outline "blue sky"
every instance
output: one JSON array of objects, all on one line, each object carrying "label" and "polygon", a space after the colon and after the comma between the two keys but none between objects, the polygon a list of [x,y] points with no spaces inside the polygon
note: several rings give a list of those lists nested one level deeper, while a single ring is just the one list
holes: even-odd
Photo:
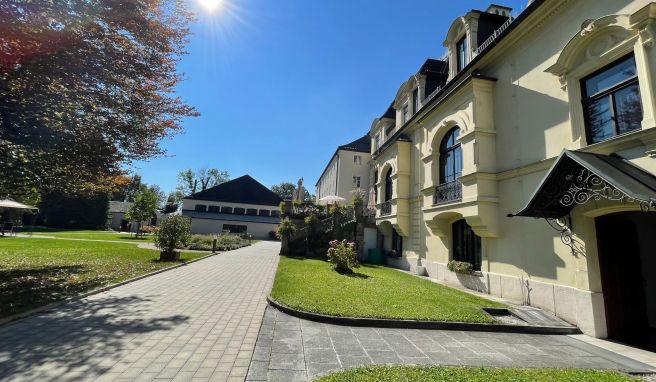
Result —
[{"label": "blue sky", "polygon": [[[184,121],[185,132],[163,142],[168,156],[136,164],[134,170],[149,184],[158,184],[167,192],[175,189],[177,172],[187,168],[214,167],[229,171],[232,178],[249,174],[267,186],[304,177],[307,188],[314,194],[314,185],[337,146],[358,138],[369,130],[372,120],[383,113],[394,97],[399,85],[417,71],[426,58],[438,58],[445,52],[442,44],[447,30],[454,19],[472,9],[486,9],[488,1],[462,0],[457,1],[421,0],[404,2],[381,0],[225,0],[223,8],[210,13],[199,7],[194,0],[189,0],[200,16],[192,28],[194,34],[179,68],[188,78],[178,86],[178,94],[201,113],[200,117]],[[527,0],[498,0],[498,4],[510,6],[516,11],[524,9]]]}]

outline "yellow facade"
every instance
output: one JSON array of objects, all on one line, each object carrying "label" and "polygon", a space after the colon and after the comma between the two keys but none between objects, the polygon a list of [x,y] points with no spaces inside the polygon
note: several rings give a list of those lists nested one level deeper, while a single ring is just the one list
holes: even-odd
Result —
[{"label": "yellow facade", "polygon": [[[543,219],[506,217],[525,206],[554,161],[564,149],[603,154],[618,154],[650,173],[656,174],[656,95],[653,84],[656,74],[656,53],[654,27],[656,4],[645,0],[539,0],[505,30],[503,35],[488,50],[475,50],[483,41],[471,41],[477,24],[471,15],[456,20],[447,33],[445,45],[449,50],[449,80],[430,102],[425,100],[417,112],[405,124],[399,116],[400,109],[415,89],[423,87],[422,76],[414,76],[402,86],[394,103],[397,114],[395,130],[390,136],[384,136],[391,119],[376,119],[369,134],[374,138],[378,133],[384,138],[382,148],[373,152],[373,167],[377,174],[378,195],[385,195],[385,176],[391,168],[392,189],[391,211],[381,213],[385,199],[379,199],[377,223],[389,250],[392,230],[403,237],[403,257],[392,264],[408,269],[425,271],[430,277],[503,297],[512,301],[544,308],[577,325],[587,334],[605,338],[607,331],[597,243],[596,218],[610,213],[641,209],[637,203],[594,200],[574,208],[570,214],[573,236],[584,249],[576,254]],[[635,57],[643,115],[641,128],[598,143],[588,143],[582,104],[581,79],[631,53]],[[440,141],[455,126],[460,128],[459,141],[462,153],[461,198],[448,203],[434,204],[434,195],[440,183]],[[463,218],[481,239],[481,271],[471,276],[456,274],[447,270],[446,265],[452,257],[452,223]],[[470,38],[469,64],[461,73],[454,70],[456,42],[464,38]]]}]

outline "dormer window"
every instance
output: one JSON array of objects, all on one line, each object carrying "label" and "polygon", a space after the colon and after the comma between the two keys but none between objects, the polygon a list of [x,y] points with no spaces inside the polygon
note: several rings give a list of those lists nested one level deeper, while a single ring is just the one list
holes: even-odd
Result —
[{"label": "dormer window", "polygon": [[406,104],[403,106],[402,113],[402,124],[404,124],[408,121],[410,117],[409,112],[409,106],[410,105]]},{"label": "dormer window", "polygon": [[419,110],[419,89],[417,88],[415,88],[412,94],[413,108],[413,114],[417,113]]},{"label": "dormer window", "polygon": [[467,56],[468,56],[467,52],[468,50],[467,37],[466,35],[456,44],[457,56],[456,58],[457,62],[457,73],[463,70],[467,64]]},{"label": "dormer window", "polygon": [[393,133],[395,126],[393,123],[392,125],[388,126],[385,130],[385,139],[389,138]]}]

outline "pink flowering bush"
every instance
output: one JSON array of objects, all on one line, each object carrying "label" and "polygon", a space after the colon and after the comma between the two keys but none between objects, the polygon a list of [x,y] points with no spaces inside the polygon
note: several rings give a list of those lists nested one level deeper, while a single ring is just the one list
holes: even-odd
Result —
[{"label": "pink flowering bush", "polygon": [[340,273],[353,273],[352,268],[356,268],[359,267],[355,247],[355,243],[351,242],[334,240],[329,242],[330,247],[327,252],[328,259],[333,265],[334,270]]}]

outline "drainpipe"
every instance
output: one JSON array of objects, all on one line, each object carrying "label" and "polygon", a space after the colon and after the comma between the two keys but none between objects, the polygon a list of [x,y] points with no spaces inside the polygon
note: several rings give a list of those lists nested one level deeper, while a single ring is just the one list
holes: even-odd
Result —
[{"label": "drainpipe", "polygon": [[334,195],[338,196],[339,184],[339,169],[340,159],[339,152],[335,155],[337,155],[336,172],[336,179],[335,184],[336,186]]}]

